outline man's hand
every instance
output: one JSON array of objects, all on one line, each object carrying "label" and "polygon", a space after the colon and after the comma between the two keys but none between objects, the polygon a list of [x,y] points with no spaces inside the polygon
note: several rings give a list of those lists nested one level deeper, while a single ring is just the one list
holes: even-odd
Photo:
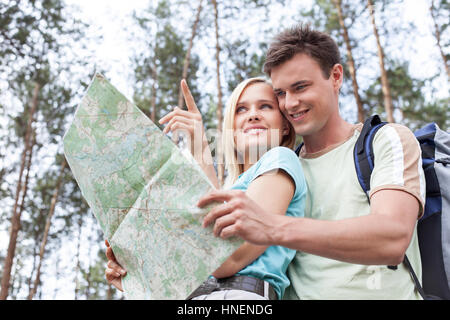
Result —
[{"label": "man's hand", "polygon": [[105,270],[105,273],[107,281],[118,289],[123,292],[122,283],[122,276],[126,276],[126,270],[123,268],[121,266],[117,261],[111,247],[110,247],[109,243],[106,239],[105,241],[106,249],[106,256],[108,260],[107,267]]},{"label": "man's hand", "polygon": [[259,245],[274,245],[273,231],[280,219],[285,217],[268,213],[242,191],[236,190],[216,190],[207,194],[200,199],[197,206],[203,207],[210,203],[215,202],[224,203],[212,209],[203,220],[203,227],[206,227],[210,224],[215,222],[213,230],[215,235],[225,239],[234,236],[238,236],[251,243]]}]

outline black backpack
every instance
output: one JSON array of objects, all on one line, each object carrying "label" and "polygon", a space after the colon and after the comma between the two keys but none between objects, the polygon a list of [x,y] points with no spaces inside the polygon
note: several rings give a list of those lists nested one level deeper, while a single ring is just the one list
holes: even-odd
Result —
[{"label": "black backpack", "polygon": [[[426,202],[423,216],[419,219],[417,227],[418,239],[421,257],[422,269],[422,287],[406,255],[403,262],[409,271],[414,281],[416,288],[424,299],[450,299],[450,133],[440,130],[436,123],[430,123],[414,133],[420,145],[422,153],[422,166],[425,174],[426,186]],[[370,190],[370,178],[374,165],[373,140],[376,133],[387,122],[382,122],[377,114],[365,121],[363,128],[354,149],[355,167],[359,182],[367,197]]]},{"label": "black backpack", "polygon": [[[421,147],[422,155],[422,165],[424,170],[426,183],[426,201],[424,214],[418,222],[418,237],[422,266],[422,286],[406,255],[403,262],[409,271],[416,288],[422,297],[427,300],[438,299],[450,300],[450,134],[442,130],[434,123],[430,123],[414,133]],[[373,140],[377,131],[388,122],[381,121],[378,115],[374,115],[365,121],[360,135],[354,147],[354,159],[357,176],[361,186],[369,201],[370,179],[374,166]],[[295,151],[298,156],[303,143]],[[388,268],[395,270],[397,266],[388,266]]]}]

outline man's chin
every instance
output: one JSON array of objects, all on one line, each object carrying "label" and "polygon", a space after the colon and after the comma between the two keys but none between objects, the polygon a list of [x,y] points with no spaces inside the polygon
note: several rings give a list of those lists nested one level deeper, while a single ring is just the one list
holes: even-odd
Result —
[{"label": "man's chin", "polygon": [[311,129],[310,127],[304,124],[298,124],[298,122],[295,126],[293,125],[296,135],[302,136],[302,137],[310,135],[312,130]]}]

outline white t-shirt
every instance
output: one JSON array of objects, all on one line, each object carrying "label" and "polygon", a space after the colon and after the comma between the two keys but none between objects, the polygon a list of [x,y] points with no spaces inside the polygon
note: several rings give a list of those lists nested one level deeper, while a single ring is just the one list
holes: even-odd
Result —
[{"label": "white t-shirt", "polygon": [[[286,292],[284,299],[421,299],[407,269],[402,263],[396,271],[381,265],[370,266],[347,263],[302,252],[298,252],[287,270],[291,283]],[[338,220],[366,215],[370,213],[370,206],[366,196],[357,179],[353,155],[353,150],[363,124],[355,125],[354,133],[346,141],[315,154],[300,153],[300,159],[305,175],[308,187],[305,217],[324,220]],[[425,201],[425,181],[421,163],[421,154],[419,145],[412,132],[406,127],[396,124],[387,124],[378,131],[373,142],[375,164],[370,183],[370,196],[381,189],[397,189],[410,193],[419,200],[422,214]],[[406,254],[419,279],[422,274],[416,229]]]}]

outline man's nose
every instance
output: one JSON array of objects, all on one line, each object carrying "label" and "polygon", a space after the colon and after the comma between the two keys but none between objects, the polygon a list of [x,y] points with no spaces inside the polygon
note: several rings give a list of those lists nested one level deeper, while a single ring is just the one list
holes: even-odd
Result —
[{"label": "man's nose", "polygon": [[288,92],[286,92],[285,102],[285,106],[284,106],[286,110],[288,110],[298,105],[298,100],[296,97],[296,95]]}]

